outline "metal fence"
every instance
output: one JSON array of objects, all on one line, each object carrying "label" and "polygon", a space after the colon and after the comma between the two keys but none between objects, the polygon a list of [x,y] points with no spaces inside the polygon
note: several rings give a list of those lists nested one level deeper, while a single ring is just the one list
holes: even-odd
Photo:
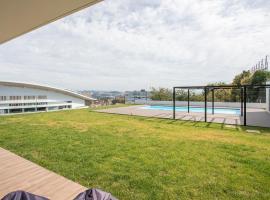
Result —
[{"label": "metal fence", "polygon": [[246,126],[247,124],[247,111],[248,91],[264,89],[266,89],[270,88],[270,85],[266,84],[268,85],[221,85],[201,86],[183,86],[173,87],[173,119],[176,119],[176,93],[178,89],[183,90],[187,90],[187,99],[188,113],[190,113],[190,91],[193,90],[202,90],[204,95],[204,101],[203,99],[204,107],[204,121],[207,122],[207,117],[208,113],[207,111],[208,105],[207,107],[209,93],[211,93],[211,97],[210,99],[212,110],[212,115],[214,115],[215,109],[215,91],[222,90],[239,90],[240,98],[240,105],[241,115],[243,118],[243,125]]}]

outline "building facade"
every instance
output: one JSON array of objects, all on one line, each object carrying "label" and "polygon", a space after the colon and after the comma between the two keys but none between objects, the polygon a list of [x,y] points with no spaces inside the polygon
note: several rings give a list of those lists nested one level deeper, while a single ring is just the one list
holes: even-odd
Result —
[{"label": "building facade", "polygon": [[73,109],[85,107],[90,105],[95,99],[82,95],[72,91],[57,88],[53,87],[34,84],[26,83],[10,82],[6,82],[0,81],[0,115],[14,113],[34,112],[43,111],[51,111],[67,109]]},{"label": "building facade", "polygon": [[130,103],[130,102],[134,102],[139,99],[140,100],[150,100],[149,94],[150,96],[149,92],[148,92],[144,89],[139,90],[141,91],[126,91],[125,94],[125,102]]}]

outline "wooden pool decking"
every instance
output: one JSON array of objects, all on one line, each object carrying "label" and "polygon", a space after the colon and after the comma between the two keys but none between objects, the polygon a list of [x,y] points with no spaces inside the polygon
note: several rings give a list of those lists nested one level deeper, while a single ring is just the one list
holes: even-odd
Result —
[{"label": "wooden pool decking", "polygon": [[0,199],[8,193],[17,190],[22,190],[54,200],[71,200],[75,198],[79,193],[85,191],[87,188],[84,187],[63,177],[40,166],[23,158],[12,153],[0,147]]},{"label": "wooden pool decking", "polygon": [[[99,112],[115,114],[131,115],[148,117],[172,119],[173,115],[172,111],[164,110],[160,110],[142,109],[145,105],[136,105],[134,106],[121,107],[98,110],[95,111]],[[265,111],[261,109],[247,109],[247,125],[253,126],[266,127],[270,127],[270,113]],[[207,115],[207,122],[212,123],[216,123],[234,125],[243,125],[243,117],[237,115],[221,114],[215,114],[213,115],[209,113]],[[204,113],[199,113],[194,112],[190,113],[178,111],[176,111],[176,120],[184,120],[189,121],[204,122]]]}]

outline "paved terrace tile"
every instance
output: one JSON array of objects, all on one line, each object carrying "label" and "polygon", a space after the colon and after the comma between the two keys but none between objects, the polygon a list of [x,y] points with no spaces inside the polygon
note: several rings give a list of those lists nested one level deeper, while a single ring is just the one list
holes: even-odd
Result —
[{"label": "paved terrace tile", "polygon": [[[163,118],[168,118],[172,119],[172,111],[165,110],[161,110],[141,109],[146,105],[137,105],[133,106],[123,107],[97,110],[97,112],[109,113],[117,114],[132,115],[148,117]],[[270,127],[270,113],[262,109],[247,109],[247,125],[254,126],[266,127]],[[215,114],[213,115],[209,113],[207,115],[207,121],[211,123],[211,122],[216,123],[236,125],[243,125],[243,117],[237,115],[221,114]],[[198,113],[194,112],[190,113],[178,111],[176,111],[176,119],[182,120],[195,121],[200,121],[204,122],[204,112]]]}]

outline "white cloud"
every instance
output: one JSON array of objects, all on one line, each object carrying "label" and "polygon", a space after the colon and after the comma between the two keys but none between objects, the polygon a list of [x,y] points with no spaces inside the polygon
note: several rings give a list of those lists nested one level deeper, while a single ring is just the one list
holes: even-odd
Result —
[{"label": "white cloud", "polygon": [[0,66],[1,70],[0,79],[37,82],[73,89],[117,89],[121,90],[147,88],[151,86],[197,85],[217,81],[230,81],[235,74],[252,66],[259,59],[269,52],[270,44],[270,14],[270,4],[266,1],[236,0],[232,1],[220,0],[213,1],[209,0],[136,0],[109,0],[72,15],[0,46]]}]

